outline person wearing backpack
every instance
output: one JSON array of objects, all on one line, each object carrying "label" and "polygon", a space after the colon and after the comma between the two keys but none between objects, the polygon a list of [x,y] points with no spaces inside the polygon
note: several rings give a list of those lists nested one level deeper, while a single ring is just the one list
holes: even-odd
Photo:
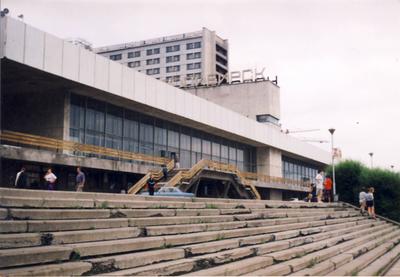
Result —
[{"label": "person wearing backpack", "polygon": [[375,188],[371,187],[368,189],[368,193],[367,193],[365,198],[366,200],[366,204],[368,211],[369,216],[374,219],[376,219],[375,211],[374,206],[374,189]]}]

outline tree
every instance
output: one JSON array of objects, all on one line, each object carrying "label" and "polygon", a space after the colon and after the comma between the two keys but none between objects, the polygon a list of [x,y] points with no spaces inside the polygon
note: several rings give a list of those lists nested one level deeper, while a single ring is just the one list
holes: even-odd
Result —
[{"label": "tree", "polygon": [[[400,221],[400,175],[391,171],[378,168],[370,169],[358,161],[350,160],[346,160],[336,165],[335,168],[336,182],[337,192],[341,201],[350,203],[357,206],[359,205],[358,195],[362,187],[368,188],[373,186],[375,189],[375,205],[377,214],[384,216],[397,221]],[[328,166],[327,172],[330,176],[332,172],[332,168]]]}]

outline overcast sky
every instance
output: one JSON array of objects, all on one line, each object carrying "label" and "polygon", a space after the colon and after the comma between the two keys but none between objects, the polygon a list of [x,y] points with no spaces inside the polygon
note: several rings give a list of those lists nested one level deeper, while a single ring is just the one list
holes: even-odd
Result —
[{"label": "overcast sky", "polygon": [[[396,170],[400,170],[400,108],[400,0],[230,0],[107,0],[2,0],[1,5],[9,9],[12,16],[23,14],[25,22],[63,38],[81,37],[91,42],[95,47],[200,30],[203,26],[216,31],[219,36],[229,40],[230,54],[230,70],[266,67],[266,73],[271,76],[278,75],[281,95],[281,121],[284,129],[294,130],[321,129],[321,131],[302,133],[295,136],[311,139],[330,140],[328,128],[336,127],[335,145],[341,148],[344,158],[358,159],[370,165],[369,152],[374,152],[374,165],[388,168],[393,164]],[[329,149],[330,145],[326,143],[317,146]]]}]

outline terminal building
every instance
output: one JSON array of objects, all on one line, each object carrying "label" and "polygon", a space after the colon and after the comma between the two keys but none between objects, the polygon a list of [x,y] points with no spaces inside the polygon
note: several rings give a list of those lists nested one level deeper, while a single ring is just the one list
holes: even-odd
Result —
[{"label": "terminal building", "polygon": [[[1,165],[1,186],[13,187],[16,174],[22,166],[27,169],[29,187],[41,187],[45,170],[50,166],[58,177],[57,190],[74,190],[77,165],[82,167],[87,177],[86,191],[132,191],[149,172],[157,172],[163,164],[170,164],[172,159],[179,159],[180,169],[175,169],[173,180],[182,190],[195,192],[197,196],[276,199],[285,199],[304,194],[308,189],[304,181],[314,178],[317,170],[325,167],[330,161],[330,153],[282,132],[279,127],[280,111],[279,88],[276,83],[266,80],[243,83],[228,83],[213,87],[203,86],[183,90],[155,78],[161,78],[161,74],[173,75],[160,67],[160,75],[151,76],[123,64],[116,58],[109,59],[111,55],[119,55],[128,63],[128,53],[140,50],[141,59],[147,59],[148,48],[160,48],[160,64],[166,65],[165,51],[169,45],[179,45],[179,51],[187,52],[186,45],[201,41],[202,53],[208,51],[205,38],[214,35],[212,39],[215,52],[217,44],[227,50],[227,43],[206,29],[196,35],[168,40],[168,44],[145,44],[120,47],[120,54],[103,51],[101,55],[37,29],[23,22],[6,16],[1,19],[1,142],[0,147]],[[210,67],[201,65],[201,74],[210,75],[212,70],[217,70],[218,66]],[[175,75],[182,76],[190,73],[185,69]],[[240,189],[250,187],[252,192],[247,194]],[[253,98],[261,104],[251,107]],[[239,98],[235,98],[236,92],[245,92]],[[218,65],[214,52],[210,57],[214,56],[213,65]],[[201,54],[202,63],[207,55]],[[228,71],[228,63],[223,69]],[[140,192],[141,187],[132,192]]]}]

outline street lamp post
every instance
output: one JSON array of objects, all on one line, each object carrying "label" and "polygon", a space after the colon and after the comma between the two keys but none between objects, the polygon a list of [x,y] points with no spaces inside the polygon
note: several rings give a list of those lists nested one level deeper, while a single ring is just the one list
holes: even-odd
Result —
[{"label": "street lamp post", "polygon": [[335,130],[334,128],[330,128],[329,131],[331,135],[331,147],[332,165],[332,171],[333,189],[333,193],[334,201],[336,201],[336,189],[335,172],[334,155],[334,141],[333,137]]},{"label": "street lamp post", "polygon": [[371,168],[373,168],[373,157],[374,153],[372,152],[369,153],[370,158]]}]

